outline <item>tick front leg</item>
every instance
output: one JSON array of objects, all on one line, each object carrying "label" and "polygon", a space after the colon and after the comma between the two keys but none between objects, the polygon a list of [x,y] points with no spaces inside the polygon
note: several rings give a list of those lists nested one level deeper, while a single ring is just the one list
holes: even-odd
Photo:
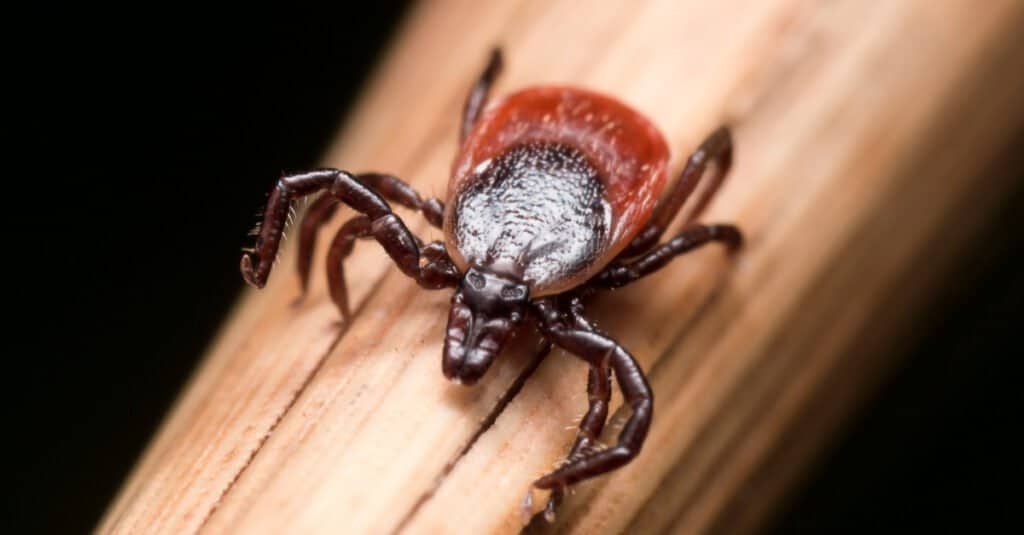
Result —
[{"label": "tick front leg", "polygon": [[329,195],[323,195],[311,204],[306,211],[300,226],[297,259],[297,269],[300,281],[300,294],[294,304],[301,302],[307,292],[313,254],[315,249],[317,235],[320,227],[334,215],[339,204],[337,199]]},{"label": "tick front leg", "polygon": [[[564,465],[534,482],[534,486],[543,489],[561,488],[615,469],[627,463],[639,453],[649,428],[653,413],[653,394],[641,369],[630,353],[614,340],[597,331],[583,328],[574,321],[569,321],[553,300],[540,300],[536,305],[542,334],[552,342],[588,362],[591,366],[600,370],[610,367],[616,378],[632,413],[618,437],[617,444],[607,449],[582,451]],[[586,419],[580,426],[587,425]]]},{"label": "tick front leg", "polygon": [[587,285],[591,288],[610,289],[624,286],[654,272],[668,264],[673,258],[710,242],[722,242],[731,250],[737,249],[742,243],[742,235],[738,228],[732,225],[718,224],[720,225],[695,225],[685,230],[671,240],[646,253],[642,257],[632,260],[613,264],[593,278]]},{"label": "tick front leg", "polygon": [[[356,239],[374,237],[372,223],[366,216],[360,216],[351,219],[342,225],[332,241],[326,260],[326,270],[330,295],[346,323],[352,318],[343,266],[344,260],[351,254]],[[416,278],[420,286],[430,289],[452,286],[458,275],[457,269],[447,253],[442,242],[437,241],[420,248],[420,254],[425,260]]]},{"label": "tick front leg", "polygon": [[498,47],[492,51],[488,62],[465,100],[459,138],[460,144],[465,140],[485,107],[490,89],[501,70],[503,63],[501,51]]},{"label": "tick front leg", "polygon": [[[443,226],[444,203],[438,198],[423,198],[406,182],[392,175],[377,173],[364,173],[354,176],[358,181],[368,186],[388,201],[421,212],[430,224],[438,229]],[[310,205],[302,222],[299,233],[299,248],[297,258],[297,268],[300,279],[301,294],[297,301],[301,300],[307,290],[310,270],[318,232],[320,227],[333,216],[340,201],[332,195],[324,195]]]},{"label": "tick front leg", "polygon": [[[580,422],[576,440],[565,462],[570,463],[596,448],[600,437],[607,420],[611,393],[610,369],[606,366],[603,368],[591,366],[588,372],[588,383],[587,387],[589,407],[587,412]],[[561,502],[564,495],[564,487],[553,488],[544,511],[544,516],[549,522],[553,522],[555,517],[555,510]]]},{"label": "tick front leg", "polygon": [[344,275],[343,264],[346,257],[352,252],[355,240],[359,238],[366,238],[371,237],[371,220],[364,216],[360,216],[351,219],[341,226],[333,240],[326,259],[327,265],[326,270],[330,295],[346,323],[351,320],[351,311],[349,306],[347,288]]},{"label": "tick front leg", "polygon": [[[292,200],[324,191],[364,215],[369,221],[369,232],[404,273],[422,284],[456,285],[458,278],[450,273],[434,272],[424,273],[420,265],[421,257],[419,243],[380,195],[348,173],[340,170],[326,169],[282,178],[270,195],[255,247],[246,251],[241,258],[241,271],[244,279],[253,286],[264,287],[280,244],[282,231],[287,218]],[[440,280],[429,278],[441,276]]]},{"label": "tick front leg", "polygon": [[579,433],[567,460],[571,461],[583,453],[592,449],[596,446],[606,423],[611,394],[611,383],[609,374],[611,370],[606,366],[592,366],[588,373],[588,383],[587,387],[589,408],[579,425]]},{"label": "tick front leg", "polygon": [[[580,422],[577,438],[566,460],[567,463],[596,447],[607,420],[611,393],[610,367],[606,366],[590,366],[587,387],[589,409]],[[577,329],[594,331],[595,329],[584,316],[581,302],[577,297],[570,300],[568,309],[562,312],[564,318],[570,320]],[[548,521],[554,521],[555,510],[563,498],[564,490],[561,486],[553,488],[543,514]]]}]

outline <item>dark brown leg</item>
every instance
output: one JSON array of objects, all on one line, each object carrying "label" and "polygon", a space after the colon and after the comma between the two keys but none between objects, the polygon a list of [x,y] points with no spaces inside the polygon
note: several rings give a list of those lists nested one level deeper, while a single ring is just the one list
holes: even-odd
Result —
[{"label": "dark brown leg", "polygon": [[[355,240],[359,238],[372,238],[372,223],[366,216],[358,216],[347,221],[335,235],[326,258],[326,267],[330,296],[347,323],[351,317],[343,265],[344,261],[352,252]],[[458,276],[457,270],[448,255],[442,242],[436,241],[421,247],[420,253],[426,261],[418,281],[421,286],[434,289],[449,286],[448,281]]]},{"label": "dark brown leg", "polygon": [[[588,383],[587,388],[589,404],[588,410],[580,422],[577,438],[566,460],[567,464],[594,450],[606,424],[611,394],[610,370],[606,365],[603,369],[591,366],[588,375]],[[554,487],[551,493],[544,512],[545,517],[549,522],[553,522],[555,517],[555,510],[562,501],[564,494],[564,487]]]},{"label": "dark brown leg", "polygon": [[[608,415],[611,392],[610,368],[606,365],[600,367],[592,365],[588,372],[588,380],[587,389],[589,406],[587,412],[580,422],[576,440],[566,460],[567,463],[594,449],[603,431]],[[583,315],[581,302],[577,299],[573,299],[570,305],[570,310],[565,313],[578,329],[596,330]],[[552,491],[544,512],[545,517],[549,522],[554,520],[555,510],[562,500],[564,493],[564,488],[556,486]]]},{"label": "dark brown leg", "polygon": [[588,411],[580,422],[578,436],[571,450],[567,460],[571,461],[592,448],[596,445],[604,428],[607,418],[611,392],[610,369],[606,366],[602,368],[592,366],[588,373],[588,384],[587,388],[589,405]]},{"label": "dark brown leg", "polygon": [[687,223],[695,220],[702,212],[721,184],[731,165],[732,157],[732,144],[730,130],[724,126],[713,131],[690,157],[679,178],[657,207],[649,225],[639,234],[619,257],[627,258],[640,254],[654,246],[696,188],[704,175],[708,164],[715,164],[715,172],[686,217]]},{"label": "dark brown leg", "polygon": [[501,50],[495,47],[491,53],[489,60],[467,97],[464,106],[459,140],[461,144],[467,137],[470,131],[477,120],[486,103],[491,86],[501,70],[503,64]]},{"label": "dark brown leg", "polygon": [[331,298],[341,313],[347,324],[351,317],[351,313],[349,305],[343,267],[344,259],[352,252],[355,239],[371,236],[371,222],[366,216],[358,216],[347,221],[336,234],[330,247],[326,260],[327,267],[326,271]]},{"label": "dark brown leg", "polygon": [[347,172],[330,169],[325,169],[311,172],[283,177],[271,193],[266,208],[255,247],[244,252],[240,264],[243,277],[249,284],[258,287],[264,286],[272,268],[292,200],[325,191],[330,195],[364,215],[369,221],[369,234],[373,236],[402,271],[422,286],[435,288],[456,285],[459,279],[451,266],[440,266],[437,261],[420,266],[421,253],[418,241],[380,195]]},{"label": "dark brown leg", "polygon": [[734,250],[742,244],[742,235],[737,227],[730,225],[695,225],[686,229],[671,240],[649,251],[641,257],[624,262],[615,262],[588,282],[590,288],[608,289],[621,287],[637,280],[663,267],[675,257],[707,243],[718,241],[724,243],[730,250]]},{"label": "dark brown leg", "polygon": [[[443,224],[444,203],[436,198],[423,199],[409,184],[394,176],[380,173],[364,173],[355,176],[357,180],[373,189],[388,201],[421,212],[431,225],[440,229]],[[324,195],[312,203],[306,213],[299,231],[299,247],[297,259],[297,267],[300,279],[301,293],[298,300],[302,299],[307,290],[310,271],[317,233],[320,227],[333,216],[340,200],[330,195]]]},{"label": "dark brown leg", "polygon": [[444,207],[443,201],[435,197],[424,199],[406,182],[392,175],[379,173],[363,173],[356,176],[357,180],[370,187],[388,201],[422,213],[426,220],[433,226],[440,229],[443,225]]},{"label": "dark brown leg", "polygon": [[608,367],[613,371],[632,413],[619,435],[616,445],[600,451],[590,449],[571,459],[563,466],[535,481],[534,486],[543,489],[561,488],[607,472],[626,464],[639,453],[650,425],[653,413],[653,395],[641,369],[632,356],[620,345],[612,339],[594,330],[584,328],[574,319],[561,310],[553,299],[541,299],[535,304],[540,320],[540,329],[543,335],[553,343],[575,354],[597,369]]},{"label": "dark brown leg", "polygon": [[310,204],[302,220],[299,231],[299,241],[297,259],[297,269],[300,281],[300,294],[295,303],[300,303],[307,291],[313,255],[319,228],[334,215],[340,202],[331,195],[323,195]]}]

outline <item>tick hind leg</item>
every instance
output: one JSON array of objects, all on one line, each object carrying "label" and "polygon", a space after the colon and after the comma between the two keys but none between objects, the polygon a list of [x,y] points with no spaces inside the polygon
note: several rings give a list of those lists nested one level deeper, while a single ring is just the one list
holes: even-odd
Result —
[{"label": "tick hind leg", "polygon": [[724,126],[717,129],[705,139],[695,152],[691,155],[678,179],[656,208],[649,225],[637,235],[619,258],[628,258],[647,251],[657,243],[672,221],[681,210],[704,177],[709,165],[714,165],[714,172],[686,216],[686,223],[694,221],[702,212],[719,188],[731,165],[733,148],[730,130]]},{"label": "tick hind leg", "polygon": [[711,242],[722,242],[731,251],[737,249],[742,243],[742,234],[736,226],[724,224],[706,225],[697,224],[687,228],[674,238],[650,250],[641,256],[627,261],[620,261],[612,264],[588,282],[588,288],[609,289],[622,287],[660,269],[669,263],[675,257]]},{"label": "tick hind leg", "polygon": [[[440,199],[434,198],[424,199],[406,182],[392,175],[377,173],[364,173],[355,176],[356,180],[372,189],[387,201],[421,212],[430,224],[440,229],[443,223],[444,205]],[[297,269],[300,280],[301,293],[296,303],[300,302],[307,290],[317,235],[320,227],[332,217],[341,201],[335,196],[328,194],[320,197],[309,206],[299,229],[299,248],[297,258]]]},{"label": "tick hind leg", "polygon": [[[357,223],[362,227],[348,230],[355,235],[364,234],[374,238],[402,271],[422,286],[436,288],[455,285],[458,281],[457,273],[451,264],[444,265],[443,259],[431,259],[426,250],[421,251],[420,242],[393,212],[387,202],[379,194],[347,172],[330,169],[282,177],[269,197],[255,247],[245,250],[240,263],[241,272],[247,283],[257,287],[265,285],[280,245],[282,234],[293,200],[322,192],[353,208],[365,217],[366,222]],[[426,258],[427,263],[421,267],[421,258]]]},{"label": "tick hind leg", "polygon": [[494,48],[491,53],[487,65],[481,73],[467,97],[464,104],[459,140],[461,144],[466,138],[479,117],[486,104],[490,89],[502,68],[503,62],[500,48]]},{"label": "tick hind leg", "polygon": [[[600,475],[626,464],[638,454],[649,429],[653,413],[653,395],[641,368],[629,352],[614,340],[595,330],[583,317],[577,299],[573,303],[573,311],[564,311],[551,299],[542,299],[536,303],[542,333],[548,340],[588,362],[597,375],[591,375],[597,384],[591,383],[591,406],[580,427],[580,435],[567,462],[557,469],[535,481],[533,486],[543,489],[559,490],[583,480]],[[610,387],[610,383],[602,380],[602,370],[613,371],[632,413],[619,435],[616,444],[606,449],[595,448],[596,437],[603,428],[607,413],[607,400],[611,390],[602,393],[601,388]],[[549,501],[547,516],[553,506]],[[603,376],[607,380],[607,371]]]}]

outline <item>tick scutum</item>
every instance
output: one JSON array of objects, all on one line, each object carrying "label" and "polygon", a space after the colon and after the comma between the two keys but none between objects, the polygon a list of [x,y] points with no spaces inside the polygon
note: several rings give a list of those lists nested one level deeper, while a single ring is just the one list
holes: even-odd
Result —
[{"label": "tick scutum", "polygon": [[580,150],[568,145],[551,142],[534,141],[515,145],[493,158],[480,164],[473,170],[474,175],[456,194],[453,227],[456,247],[467,263],[519,278],[534,290],[551,286],[588,269],[606,247],[612,214],[598,170]]}]

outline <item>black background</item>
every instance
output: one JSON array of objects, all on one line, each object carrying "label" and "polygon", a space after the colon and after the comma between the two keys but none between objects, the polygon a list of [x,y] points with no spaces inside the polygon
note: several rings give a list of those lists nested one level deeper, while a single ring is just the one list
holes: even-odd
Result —
[{"label": "black background", "polygon": [[[242,287],[237,268],[238,254],[266,191],[281,171],[313,167],[401,15],[404,2],[377,2],[373,8],[348,8],[337,13],[247,10],[244,14],[104,12],[41,14],[24,38],[15,39],[6,68],[9,133],[5,221],[6,307],[12,319],[4,346],[7,441],[14,447],[3,522],[24,531],[71,533],[92,529]],[[1017,215],[1024,205],[1020,192],[1007,200],[981,250],[956,277],[910,341],[907,364],[864,410],[778,517],[773,531],[827,533],[899,528],[994,526],[1014,519],[1019,493],[1002,490],[1019,486],[1021,442],[1010,434],[1020,428],[1020,375],[1009,371],[1021,354],[1018,311],[1024,300],[1024,236]],[[1004,156],[1019,171],[1020,136]]]}]

